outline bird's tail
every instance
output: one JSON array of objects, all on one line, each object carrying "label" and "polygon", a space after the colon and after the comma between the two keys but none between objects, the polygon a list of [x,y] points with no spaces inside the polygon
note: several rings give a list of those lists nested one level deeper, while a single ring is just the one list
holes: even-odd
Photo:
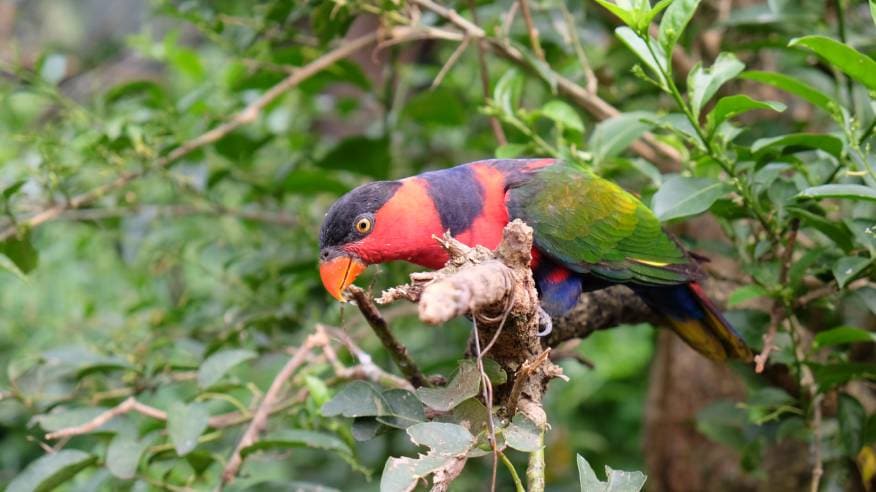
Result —
[{"label": "bird's tail", "polygon": [[635,285],[631,286],[643,299],[648,305],[665,316],[673,330],[690,346],[711,360],[719,361],[734,358],[749,362],[752,358],[751,350],[717,308],[707,297],[698,283],[693,282],[685,284],[656,287]]}]

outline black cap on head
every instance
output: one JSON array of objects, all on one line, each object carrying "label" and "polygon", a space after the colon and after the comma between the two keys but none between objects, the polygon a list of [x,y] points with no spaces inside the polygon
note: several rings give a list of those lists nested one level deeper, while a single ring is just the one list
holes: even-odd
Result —
[{"label": "black cap on head", "polygon": [[363,234],[356,230],[356,223],[359,218],[368,214],[373,222],[373,216],[394,194],[401,185],[399,181],[379,181],[360,186],[344,195],[330,207],[324,219],[320,232],[319,243],[320,249],[335,247],[363,238]]}]

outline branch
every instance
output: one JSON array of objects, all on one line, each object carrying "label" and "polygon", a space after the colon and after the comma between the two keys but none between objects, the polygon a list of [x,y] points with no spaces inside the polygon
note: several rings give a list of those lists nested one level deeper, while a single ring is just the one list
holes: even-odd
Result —
[{"label": "branch", "polygon": [[[158,159],[152,169],[166,168],[183,157],[200,148],[213,143],[240,127],[256,121],[262,110],[285,93],[316,74],[376,41],[379,33],[374,32],[343,43],[338,47],[297,70],[274,86],[226,122],[177,147],[164,156]],[[0,242],[18,233],[19,227],[32,228],[57,218],[66,211],[83,207],[143,176],[147,173],[145,169],[123,173],[111,181],[88,191],[70,198],[67,202],[54,205],[28,218],[7,226],[0,231]]]},{"label": "branch", "polygon": [[533,51],[533,52],[540,60],[545,61],[545,54],[540,45],[539,34],[532,17],[528,2],[527,0],[518,0],[521,12],[525,22]]},{"label": "branch", "polygon": [[[519,66],[530,70],[534,70],[529,60],[517,49],[496,39],[490,38],[482,28],[464,18],[454,10],[438,4],[431,0],[411,0],[416,4],[433,12],[446,19],[464,32],[466,37],[487,41],[490,48],[499,55]],[[595,94],[557,73],[550,70],[550,76],[555,80],[558,93],[571,100],[599,120],[604,120],[621,114],[619,110]],[[637,154],[659,166],[664,170],[681,169],[682,156],[676,149],[659,141],[649,132],[630,146]]]},{"label": "branch", "polygon": [[166,420],[167,416],[166,412],[139,402],[133,397],[129,397],[118,405],[98,415],[90,421],[80,425],[63,429],[45,435],[46,440],[51,440],[71,437],[95,431],[114,418],[121,415],[131,412],[136,412],[155,419],[162,420]]},{"label": "branch", "polygon": [[430,383],[410,356],[406,347],[399,342],[389,329],[388,325],[371,299],[361,288],[350,285],[347,289],[365,319],[383,344],[388,350],[393,360],[409,381],[416,387],[431,386]]},{"label": "branch", "polygon": [[[483,39],[478,39],[476,45],[479,70],[483,95],[486,100],[490,100],[490,88],[489,73],[484,54]],[[490,124],[497,142],[500,145],[507,145],[507,138],[499,121],[496,117],[491,115],[489,118]],[[477,23],[476,0],[469,0],[469,6],[475,23]]]},{"label": "branch", "polygon": [[222,483],[225,484],[231,481],[237,474],[242,463],[242,450],[256,442],[260,433],[265,427],[272,407],[278,398],[285,383],[292,377],[299,367],[305,363],[307,357],[314,347],[328,343],[323,333],[316,333],[308,337],[277,375],[256,410],[250,424],[242,436],[225,467],[222,474]]}]

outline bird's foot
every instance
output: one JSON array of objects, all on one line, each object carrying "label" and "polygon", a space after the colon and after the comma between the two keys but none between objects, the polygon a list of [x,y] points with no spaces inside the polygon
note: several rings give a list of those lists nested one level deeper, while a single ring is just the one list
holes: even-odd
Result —
[{"label": "bird's foot", "polygon": [[538,321],[539,331],[537,332],[537,336],[542,337],[549,335],[552,331],[553,328],[551,316],[539,305],[538,312]]}]

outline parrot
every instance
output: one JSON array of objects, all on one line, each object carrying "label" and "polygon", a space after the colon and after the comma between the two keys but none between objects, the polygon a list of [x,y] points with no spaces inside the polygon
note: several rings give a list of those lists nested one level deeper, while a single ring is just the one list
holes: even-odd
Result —
[{"label": "parrot", "polygon": [[688,251],[664,229],[655,214],[634,195],[583,165],[553,158],[481,160],[401,179],[366,183],[341,196],[326,212],[319,234],[319,273],[327,293],[343,302],[343,292],[369,265],[401,260],[430,269],[440,269],[450,257],[432,236],[448,232],[464,244],[495,249],[501,240],[504,227],[512,220],[520,219],[533,229],[532,271],[540,301],[540,313],[556,320],[574,307],[580,294],[622,283],[636,293],[649,307],[661,315],[680,338],[704,356],[717,362],[735,358],[750,362],[752,351],[705,293],[700,283],[705,276],[698,264],[703,258]]}]

